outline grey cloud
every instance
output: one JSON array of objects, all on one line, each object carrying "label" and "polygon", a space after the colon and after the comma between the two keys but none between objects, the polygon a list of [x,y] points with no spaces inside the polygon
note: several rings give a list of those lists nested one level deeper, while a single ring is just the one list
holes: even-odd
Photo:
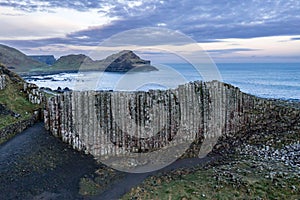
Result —
[{"label": "grey cloud", "polygon": [[[164,23],[166,28],[178,30],[191,37],[198,42],[214,42],[226,38],[250,38],[267,36],[290,35],[300,35],[300,1],[286,0],[274,0],[259,1],[255,0],[245,1],[232,0],[232,1],[223,0],[213,1],[215,0],[197,1],[184,0],[180,1],[174,0],[163,1],[155,0],[149,1],[143,0],[141,5],[130,5],[131,1],[120,3],[102,0],[98,1],[88,0],[46,0],[42,1],[34,0],[22,0],[18,1],[12,1],[0,2],[0,6],[8,6],[32,12],[36,10],[54,10],[58,7],[69,8],[81,11],[86,11],[92,8],[95,8],[111,17],[117,17],[118,19],[106,25],[79,31],[68,34],[63,38],[54,38],[41,40],[23,41],[3,41],[7,43],[34,47],[52,44],[66,44],[94,46],[115,34],[128,30],[138,28],[156,26]],[[158,36],[157,42],[167,42],[165,41],[160,41]]]},{"label": "grey cloud", "polygon": [[[166,1],[162,4],[157,4],[154,10],[146,11],[143,12],[143,7],[134,8],[136,15],[132,16],[132,14],[118,3],[107,15],[116,16],[122,19],[113,22],[107,26],[96,28],[92,30],[84,30],[70,35],[77,35],[86,34],[95,37],[95,33],[100,33],[101,37],[96,35],[98,41],[102,38],[107,38],[112,35],[127,30],[150,26],[156,26],[162,23],[167,25],[165,27],[175,30],[179,30],[198,41],[207,41],[216,39],[233,38],[248,38],[279,35],[295,35],[300,34],[300,1],[294,1],[290,0],[284,1],[250,1],[246,2],[234,1],[206,1],[198,2],[183,0],[185,1]],[[142,6],[152,5],[151,3],[146,3]]]},{"label": "grey cloud", "polygon": [[69,8],[81,11],[85,11],[92,8],[101,8],[107,4],[105,0],[101,1],[97,0],[98,1],[88,0],[43,0],[45,1],[39,0],[25,0],[13,1],[9,0],[5,2],[0,2],[0,6],[11,7],[21,10],[29,12],[38,11],[47,11],[52,10],[56,8]]},{"label": "grey cloud", "polygon": [[291,40],[300,40],[300,37],[294,37],[296,38],[291,38]]}]

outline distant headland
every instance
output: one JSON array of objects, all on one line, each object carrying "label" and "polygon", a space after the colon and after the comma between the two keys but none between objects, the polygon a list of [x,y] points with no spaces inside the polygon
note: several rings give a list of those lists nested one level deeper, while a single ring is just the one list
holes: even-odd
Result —
[{"label": "distant headland", "polygon": [[143,60],[132,51],[130,50],[124,50],[117,53],[109,56],[104,59],[100,60],[95,60],[83,54],[74,54],[63,56],[56,60],[53,55],[31,55],[29,56],[14,48],[0,44],[0,63],[4,64],[9,69],[17,73],[22,74],[51,74],[65,72],[90,71],[99,71],[116,72],[141,71],[155,71],[159,70],[150,64],[152,63],[148,60]]}]

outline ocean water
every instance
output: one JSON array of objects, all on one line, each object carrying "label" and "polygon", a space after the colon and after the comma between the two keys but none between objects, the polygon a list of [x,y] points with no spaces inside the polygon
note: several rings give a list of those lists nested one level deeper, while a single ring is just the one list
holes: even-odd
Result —
[{"label": "ocean water", "polygon": [[[34,83],[41,87],[48,87],[52,89],[63,88],[67,87],[71,89],[82,90],[141,90],[174,88],[181,84],[192,81],[205,79],[190,64],[175,64],[153,65],[159,68],[159,71],[126,73],[98,72],[61,73],[53,75],[24,77],[28,81]],[[300,63],[225,63],[223,64],[216,64],[218,72],[222,81],[233,85],[240,88],[244,92],[261,97],[283,99],[300,99]]]},{"label": "ocean water", "polygon": [[219,64],[218,67],[222,75],[224,81],[240,88],[244,92],[255,95],[261,97],[271,98],[286,99],[300,99],[300,63],[246,63],[248,64],[242,63],[244,64]]}]

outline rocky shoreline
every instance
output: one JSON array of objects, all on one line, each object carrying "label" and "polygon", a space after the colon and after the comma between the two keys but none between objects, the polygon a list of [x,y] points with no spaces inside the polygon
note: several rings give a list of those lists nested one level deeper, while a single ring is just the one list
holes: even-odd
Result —
[{"label": "rocky shoreline", "polygon": [[284,133],[293,135],[294,140],[286,140],[284,144],[280,146],[273,142],[277,139],[283,138],[281,133],[279,138],[275,132],[273,137],[265,141],[253,143],[248,143],[234,148],[229,152],[220,152],[223,158],[204,166],[196,166],[191,169],[178,169],[171,172],[158,174],[150,177],[137,187],[131,189],[131,191],[121,198],[124,199],[217,199],[300,199],[300,141],[299,132],[294,132]]}]

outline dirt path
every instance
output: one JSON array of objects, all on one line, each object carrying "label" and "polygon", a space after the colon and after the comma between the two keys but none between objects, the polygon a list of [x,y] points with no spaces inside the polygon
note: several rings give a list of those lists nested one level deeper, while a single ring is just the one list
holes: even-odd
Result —
[{"label": "dirt path", "polygon": [[204,165],[215,160],[219,158],[218,156],[214,157],[206,157],[202,159],[196,158],[190,158],[179,160],[178,160],[170,165],[160,170],[152,172],[144,173],[127,173],[123,179],[113,184],[105,191],[101,194],[93,198],[94,200],[103,199],[109,199],[111,200],[118,199],[128,192],[129,192],[131,188],[135,187],[148,177],[154,175],[161,173],[164,173],[173,170],[181,168],[191,168],[195,166],[202,165]]},{"label": "dirt path", "polygon": [[[188,168],[197,165],[204,164],[216,158],[212,158],[198,159],[197,158],[180,160],[158,171],[147,173],[138,174],[122,173],[122,178],[117,181],[109,182],[106,190],[99,195],[91,197],[84,197],[79,194],[79,183],[81,178],[95,176],[94,172],[102,166],[96,163],[92,157],[78,152],[70,148],[70,147],[48,133],[44,128],[43,123],[38,123],[0,146],[0,200],[19,199],[53,200],[96,199],[118,199],[132,188],[136,186],[149,176],[179,168]],[[104,176],[104,181],[109,181]]]},{"label": "dirt path", "polygon": [[91,156],[84,155],[71,149],[65,144],[56,138],[50,135],[44,128],[42,123],[38,123],[0,146],[0,200],[17,199],[83,199],[78,193],[79,181],[83,175],[93,173],[97,168],[97,164]]}]

